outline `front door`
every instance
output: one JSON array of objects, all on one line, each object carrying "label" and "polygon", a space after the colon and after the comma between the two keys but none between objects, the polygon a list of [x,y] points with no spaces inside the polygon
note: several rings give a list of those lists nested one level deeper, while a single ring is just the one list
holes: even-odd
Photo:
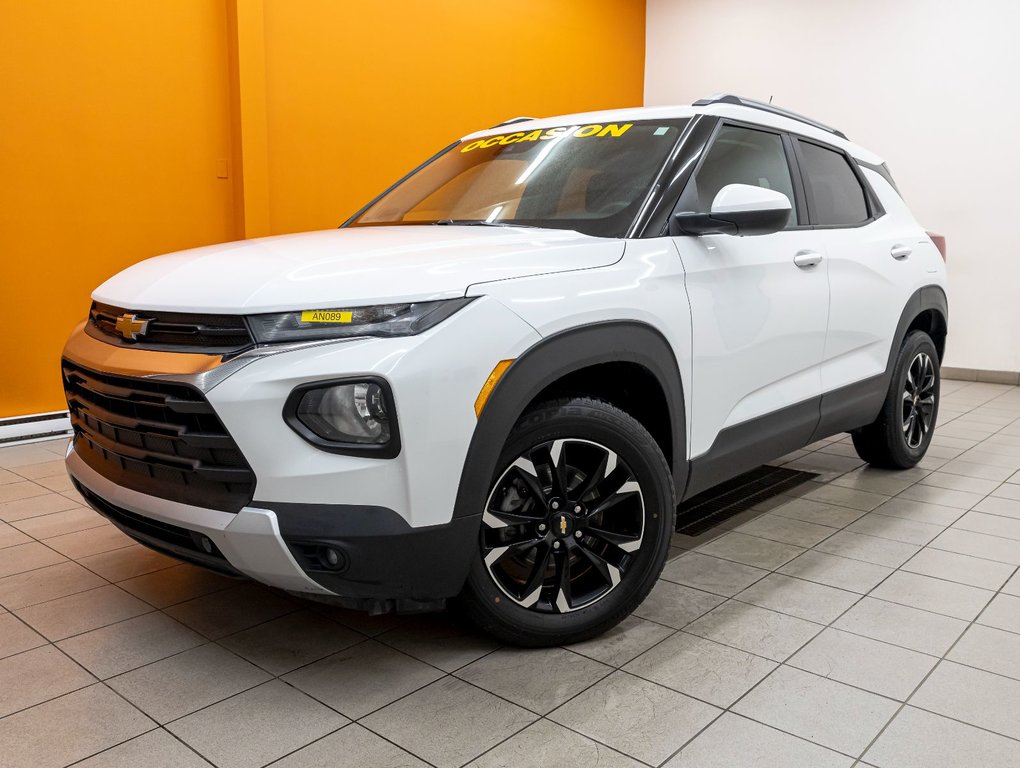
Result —
[{"label": "front door", "polygon": [[703,235],[673,237],[683,264],[692,315],[691,455],[694,460],[689,493],[807,443],[816,425],[821,387],[820,368],[825,343],[829,298],[826,260],[820,238],[811,229],[798,229],[798,207],[786,148],[780,132],[724,123],[680,199],[680,208],[708,212],[715,195],[726,185],[736,183],[766,187],[787,194],[794,208],[787,230],[764,236]]}]

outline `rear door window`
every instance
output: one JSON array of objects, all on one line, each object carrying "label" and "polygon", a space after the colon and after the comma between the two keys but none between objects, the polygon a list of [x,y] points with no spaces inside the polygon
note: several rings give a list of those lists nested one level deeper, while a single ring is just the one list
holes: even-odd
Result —
[{"label": "rear door window", "polygon": [[815,225],[841,227],[857,225],[870,219],[865,192],[857,176],[851,168],[847,157],[842,153],[802,139],[797,139],[801,169],[811,223]]}]

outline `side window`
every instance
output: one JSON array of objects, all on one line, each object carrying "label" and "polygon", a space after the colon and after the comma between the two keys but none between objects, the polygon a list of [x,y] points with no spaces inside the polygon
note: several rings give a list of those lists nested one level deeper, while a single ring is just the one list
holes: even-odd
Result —
[{"label": "side window", "polygon": [[789,198],[792,208],[789,226],[797,225],[796,207],[790,170],[780,134],[733,126],[723,126],[692,182],[696,188],[698,204],[697,211],[707,213],[717,193],[727,185],[737,183],[763,187],[781,192]]},{"label": "side window", "polygon": [[868,219],[869,215],[864,191],[857,176],[852,170],[845,155],[810,142],[798,139],[801,162],[801,167],[809,211],[813,224],[829,226],[848,226],[858,224]]}]

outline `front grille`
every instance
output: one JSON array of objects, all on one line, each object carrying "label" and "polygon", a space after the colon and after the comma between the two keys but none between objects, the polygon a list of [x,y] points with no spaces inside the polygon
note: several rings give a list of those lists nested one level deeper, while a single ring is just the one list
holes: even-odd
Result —
[{"label": "front grille", "polygon": [[[244,317],[232,315],[198,314],[154,311],[134,311],[94,302],[91,308],[87,329],[90,335],[120,346],[163,351],[192,352],[225,355],[236,354],[255,345]],[[144,331],[132,339],[117,327],[118,319],[126,316],[133,318],[137,328],[144,322]]]},{"label": "front grille", "polygon": [[224,573],[235,576],[240,575],[210,540],[207,549],[200,544],[202,536],[195,532],[129,511],[110,502],[94,493],[76,480],[74,486],[90,506],[109,520],[125,533],[146,546],[184,560]]},{"label": "front grille", "polygon": [[62,364],[64,386],[73,430],[75,451],[92,469],[121,486],[150,495],[217,510],[236,512],[252,499],[256,480],[250,466],[202,393],[190,386],[178,383],[100,373],[81,367],[65,359]]}]

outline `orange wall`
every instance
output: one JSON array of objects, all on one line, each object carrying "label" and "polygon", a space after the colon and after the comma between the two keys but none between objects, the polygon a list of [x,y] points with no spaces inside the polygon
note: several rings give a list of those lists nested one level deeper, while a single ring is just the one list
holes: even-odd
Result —
[{"label": "orange wall", "polygon": [[234,238],[231,181],[216,178],[217,159],[230,157],[230,127],[224,1],[139,2],[135,0],[72,0],[36,2],[0,0],[0,328],[0,417],[64,409],[59,374],[59,353],[70,330],[88,311],[90,290],[135,261],[162,252]]},{"label": "orange wall", "polygon": [[[153,3],[130,0],[48,1],[0,0],[0,322],[0,417],[63,409],[58,370],[60,348],[71,327],[86,313],[91,289],[127,265],[159,253],[238,237],[335,226],[394,179],[460,135],[515,115],[545,115],[642,103],[644,57],[644,0],[526,0],[493,6],[460,0],[356,3],[333,0],[181,0]],[[229,159],[231,179],[218,178],[222,163]]]},{"label": "orange wall", "polygon": [[359,3],[330,0],[281,0],[265,4],[266,65],[269,162],[270,227],[274,233],[335,226],[408,170],[460,136],[518,115],[545,116],[575,111],[641,105],[643,96],[645,0],[517,0],[512,3],[480,3],[475,0],[454,0]]}]

